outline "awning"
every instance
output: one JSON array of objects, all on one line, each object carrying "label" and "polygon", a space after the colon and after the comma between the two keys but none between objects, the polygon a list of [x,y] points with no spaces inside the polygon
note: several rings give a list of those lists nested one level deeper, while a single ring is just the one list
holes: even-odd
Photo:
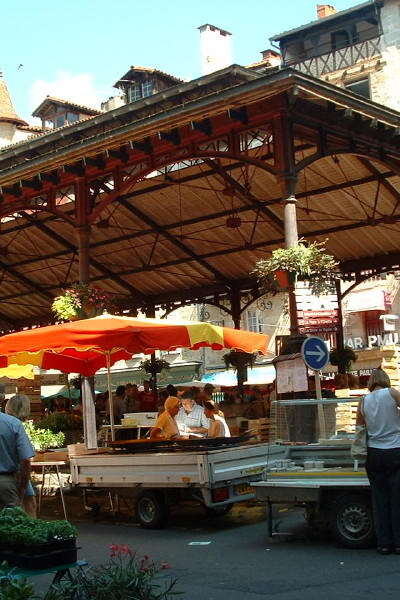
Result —
[{"label": "awning", "polygon": [[[157,387],[164,387],[170,384],[176,385],[181,384],[185,384],[190,385],[190,381],[198,379],[198,374],[200,363],[194,362],[192,363],[186,363],[179,365],[171,364],[170,369],[165,369],[159,374],[157,374]],[[151,376],[141,369],[135,368],[127,369],[111,369],[111,376],[112,388],[114,389],[119,385],[125,385],[128,383],[142,385],[144,380],[149,380]],[[95,386],[97,390],[107,391],[107,373],[105,371],[96,373],[95,378]]]},{"label": "awning", "polygon": [[[248,380],[244,383],[248,385],[267,384],[271,383],[275,380],[276,374],[275,369],[273,365],[268,365],[251,368],[248,369]],[[231,369],[203,375],[202,383],[210,383],[214,385],[226,387],[232,387],[237,386],[237,372]]]},{"label": "awning", "polygon": [[347,301],[344,302],[347,312],[378,311],[386,311],[385,302],[385,295],[383,290],[379,289],[368,289],[366,290],[354,291],[348,296]]}]

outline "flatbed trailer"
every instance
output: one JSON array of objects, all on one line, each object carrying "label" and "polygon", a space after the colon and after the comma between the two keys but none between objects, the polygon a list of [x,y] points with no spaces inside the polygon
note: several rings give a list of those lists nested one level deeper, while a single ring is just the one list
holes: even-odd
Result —
[{"label": "flatbed trailer", "polygon": [[168,507],[186,499],[194,499],[201,503],[209,513],[217,515],[227,513],[234,503],[255,498],[254,490],[250,484],[262,479],[265,473],[269,448],[267,444],[260,443],[211,450],[181,451],[169,452],[165,451],[84,455],[71,458],[71,480],[73,484],[84,489],[104,488],[135,500],[137,517],[142,526],[148,528],[157,528],[163,526],[168,519]]},{"label": "flatbed trailer", "polygon": [[305,509],[306,517],[311,527],[329,531],[338,543],[348,548],[362,548],[372,546],[375,540],[369,482],[364,469],[351,470],[347,467],[341,468],[334,467],[315,471],[303,471],[271,472],[266,474],[266,480],[253,483],[256,498],[267,503],[268,513],[269,535],[273,536],[273,504],[280,504],[300,506]]}]

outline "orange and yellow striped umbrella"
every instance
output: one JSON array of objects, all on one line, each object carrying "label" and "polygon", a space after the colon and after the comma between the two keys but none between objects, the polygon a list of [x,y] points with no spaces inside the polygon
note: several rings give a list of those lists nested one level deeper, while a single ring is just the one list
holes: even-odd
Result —
[{"label": "orange and yellow striped umbrella", "polygon": [[133,354],[142,353],[148,354],[156,350],[173,350],[181,347],[195,350],[202,347],[209,347],[215,350],[234,349],[250,353],[266,354],[268,336],[256,333],[213,325],[209,323],[199,322],[174,323],[170,321],[153,319],[139,319],[128,317],[104,315],[98,317],[51,326],[22,331],[0,337],[0,368],[14,364],[39,366],[43,369],[58,369],[67,373],[72,372],[91,377],[99,369],[122,359],[129,359]]}]

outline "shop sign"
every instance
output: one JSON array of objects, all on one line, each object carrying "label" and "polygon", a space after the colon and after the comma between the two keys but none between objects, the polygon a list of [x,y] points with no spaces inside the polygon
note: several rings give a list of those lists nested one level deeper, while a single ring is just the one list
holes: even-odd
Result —
[{"label": "shop sign", "polygon": [[367,342],[361,337],[357,337],[349,338],[345,341],[345,345],[355,350],[359,349],[370,348],[377,348],[388,345],[392,345],[399,344],[399,334],[396,332],[390,332],[390,333],[371,335],[367,337]]},{"label": "shop sign", "polygon": [[322,309],[320,310],[298,310],[298,320],[299,328],[301,333],[312,333],[337,332],[339,321],[338,309]]}]

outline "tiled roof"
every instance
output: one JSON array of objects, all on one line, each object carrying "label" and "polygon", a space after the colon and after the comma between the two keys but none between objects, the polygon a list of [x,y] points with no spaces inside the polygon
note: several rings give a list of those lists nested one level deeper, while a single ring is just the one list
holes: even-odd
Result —
[{"label": "tiled roof", "polygon": [[99,109],[89,107],[66,100],[54,97],[48,95],[37,108],[33,111],[32,116],[36,117],[40,117],[43,110],[52,104],[56,104],[65,106],[77,109],[81,112],[90,115],[97,115],[102,113]]},{"label": "tiled roof", "polygon": [[181,83],[185,81],[173,75],[169,74],[157,69],[151,67],[135,66],[131,66],[128,72],[119,79],[114,85],[114,87],[118,87],[118,83],[122,80],[127,79],[132,73],[132,71],[140,72],[144,72],[157,75],[164,78],[168,79],[173,82],[177,83]]},{"label": "tiled roof", "polygon": [[350,16],[351,14],[360,10],[364,10],[365,8],[373,6],[376,2],[376,0],[369,0],[345,10],[339,11],[329,16],[315,20],[304,25],[283,32],[270,38],[271,42],[280,40],[287,37],[301,32],[305,30],[310,29],[314,27],[325,27],[327,23],[328,23],[338,18]]},{"label": "tiled roof", "polygon": [[0,122],[9,122],[14,123],[20,125],[27,125],[27,123],[18,116],[14,109],[9,92],[7,86],[6,82],[3,77],[0,71]]}]

